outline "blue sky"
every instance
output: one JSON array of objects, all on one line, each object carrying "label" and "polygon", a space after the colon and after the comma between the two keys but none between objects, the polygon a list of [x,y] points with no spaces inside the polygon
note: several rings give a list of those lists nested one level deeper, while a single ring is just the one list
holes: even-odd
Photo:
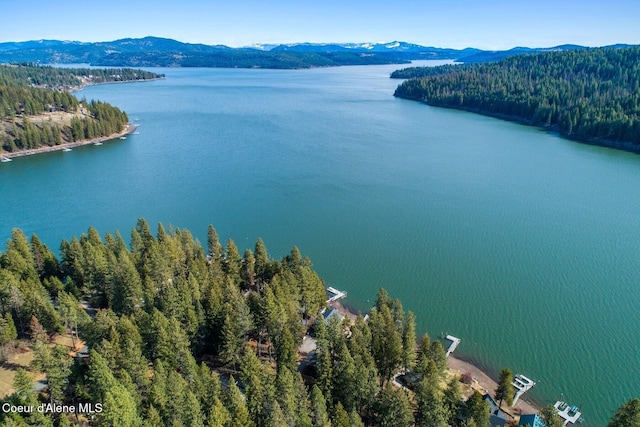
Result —
[{"label": "blue sky", "polygon": [[583,1],[569,0],[512,1],[452,0],[384,0],[327,0],[243,1],[161,0],[140,2],[135,0],[82,1],[56,0],[3,0],[0,18],[0,42],[51,39],[90,41],[106,41],[129,37],[143,37],[149,35],[172,38],[185,42],[242,46],[255,43],[330,42],[381,42],[399,40],[430,46],[460,48],[471,46],[486,49],[507,49],[515,46],[548,47],[566,43],[596,46],[618,43],[640,44],[640,0]]}]

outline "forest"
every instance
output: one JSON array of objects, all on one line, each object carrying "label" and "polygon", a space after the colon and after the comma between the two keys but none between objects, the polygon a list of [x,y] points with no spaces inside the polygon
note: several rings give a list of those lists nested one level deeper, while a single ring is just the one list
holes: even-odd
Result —
[{"label": "forest", "polygon": [[[271,259],[261,238],[242,253],[231,238],[223,246],[214,227],[209,225],[206,251],[189,231],[158,226],[155,235],[143,218],[133,227],[129,246],[118,232],[101,237],[96,229],[61,243],[59,258],[33,234],[30,239],[16,228],[0,256],[0,341],[3,363],[19,352],[33,351],[30,367],[16,369],[12,393],[0,400],[0,424],[7,426],[190,426],[197,427],[296,426],[304,427],[391,426],[489,426],[489,407],[477,390],[463,398],[460,377],[450,376],[442,343],[425,335],[417,340],[414,315],[381,289],[367,317],[326,319],[320,314],[326,303],[325,283],[312,268],[312,262],[295,247],[280,260]],[[634,398],[619,409],[609,426],[638,426],[640,400]],[[314,338],[317,348],[306,356],[297,351],[302,342]],[[396,385],[398,373],[413,373],[407,388]],[[36,391],[33,378],[43,372],[47,386]],[[50,411],[19,412],[17,408],[44,406]],[[552,411],[547,418],[549,427],[557,426],[558,418]],[[70,347],[58,343],[57,337],[71,337]]]},{"label": "forest", "polygon": [[573,139],[638,152],[640,148],[640,47],[588,49],[521,55],[493,63],[450,65],[428,68],[410,68],[394,72],[391,77],[409,79],[399,85],[395,92],[395,96],[424,102],[430,105],[461,109],[512,120],[527,124],[546,128]]},{"label": "forest", "polygon": [[[68,91],[91,84],[127,81],[133,81],[155,79],[163,76],[139,70],[123,69],[77,69],[59,68],[26,64],[0,65],[0,151],[11,152],[107,136],[123,130],[128,121],[127,114],[107,103],[96,101],[79,100]],[[56,117],[53,113],[59,113]]]}]

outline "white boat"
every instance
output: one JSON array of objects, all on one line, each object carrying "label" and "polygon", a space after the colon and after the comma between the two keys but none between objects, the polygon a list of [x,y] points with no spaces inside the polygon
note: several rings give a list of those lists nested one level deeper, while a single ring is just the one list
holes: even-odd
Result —
[{"label": "white boat", "polygon": [[126,140],[126,136],[122,136],[118,138],[121,140]]},{"label": "white boat", "polygon": [[133,135],[138,135],[141,133],[139,132],[134,132]]},{"label": "white boat", "polygon": [[65,152],[69,152],[73,150],[70,148],[65,148],[61,151]]},{"label": "white boat", "polygon": [[93,144],[97,146],[102,145],[102,142],[96,142]]},{"label": "white boat", "polygon": [[6,157],[2,157],[1,159],[0,157],[0,162],[4,163],[9,162],[13,161],[12,160],[12,159]]}]

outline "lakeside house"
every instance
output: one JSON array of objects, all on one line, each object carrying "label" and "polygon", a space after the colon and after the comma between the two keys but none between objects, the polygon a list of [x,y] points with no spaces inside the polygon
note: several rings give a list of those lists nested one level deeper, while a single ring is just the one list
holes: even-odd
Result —
[{"label": "lakeside house", "polygon": [[543,420],[538,414],[525,414],[520,416],[520,420],[518,426],[541,427],[547,427],[546,423]]},{"label": "lakeside house", "polygon": [[490,407],[490,425],[494,427],[497,426],[501,427],[505,427],[509,418],[513,418],[510,415],[500,409],[498,405],[489,394],[485,394],[482,399],[489,403]]}]

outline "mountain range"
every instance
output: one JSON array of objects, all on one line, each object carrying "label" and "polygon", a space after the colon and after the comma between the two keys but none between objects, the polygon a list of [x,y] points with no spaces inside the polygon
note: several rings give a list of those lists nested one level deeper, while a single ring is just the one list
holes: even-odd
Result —
[{"label": "mountain range", "polygon": [[[401,63],[424,59],[448,59],[460,62],[481,62],[494,61],[515,55],[548,51],[586,49],[587,47],[575,45],[565,45],[548,48],[535,48],[519,47],[503,51],[485,51],[473,48],[455,49],[429,47],[398,41],[386,43],[332,43],[328,44],[312,43],[284,44],[260,44],[239,48],[233,48],[222,45],[210,45],[185,43],[167,38],[145,37],[136,39],[129,38],[106,42],[89,42],[45,40],[0,43],[0,63],[21,63],[25,62],[47,64],[85,63],[97,66],[161,67],[195,67],[282,68],[305,68],[323,66],[358,65]],[[629,45],[613,45],[612,47],[621,47]]]}]

